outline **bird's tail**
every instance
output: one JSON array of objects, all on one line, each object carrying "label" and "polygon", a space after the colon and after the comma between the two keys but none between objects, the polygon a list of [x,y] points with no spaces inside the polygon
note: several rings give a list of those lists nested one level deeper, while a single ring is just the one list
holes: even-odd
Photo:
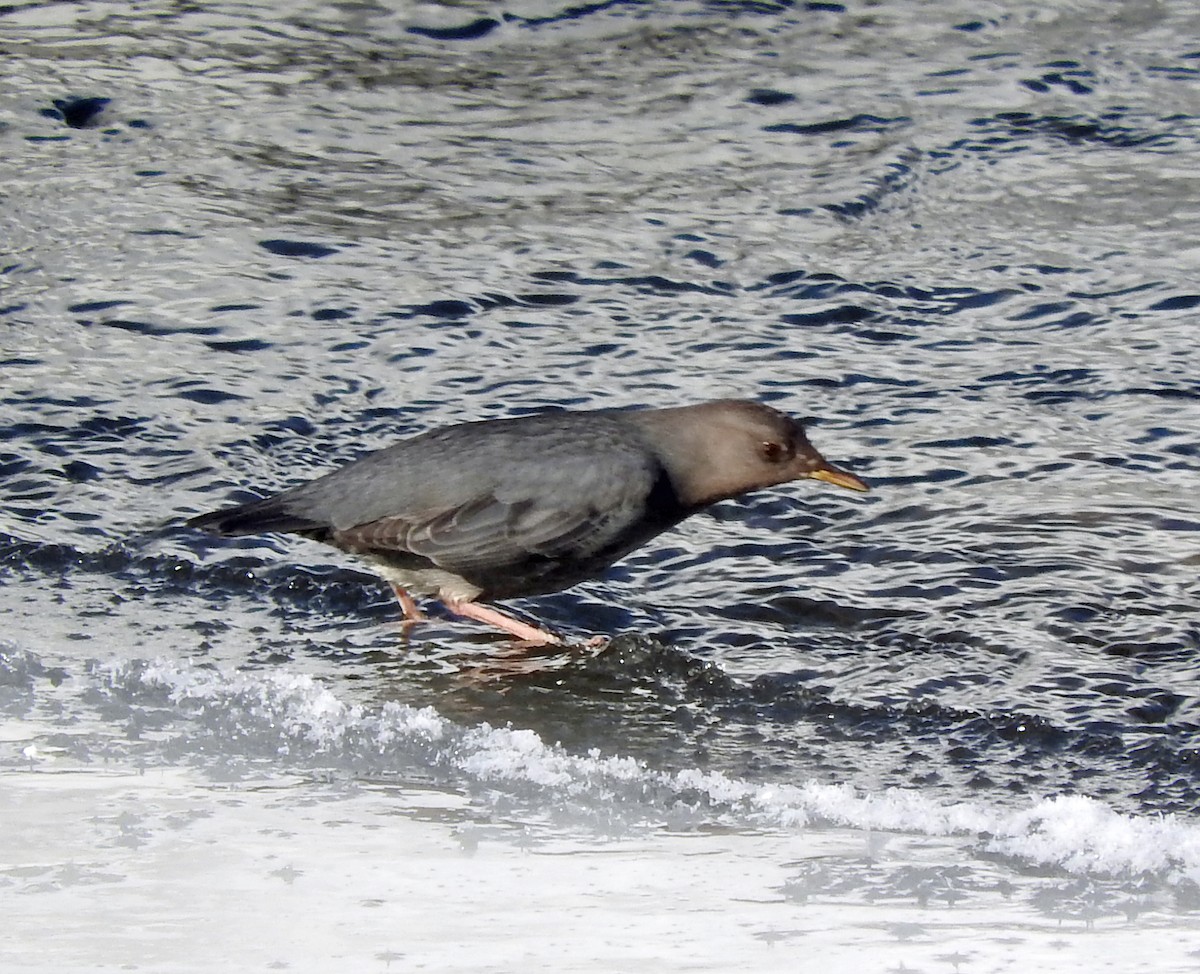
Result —
[{"label": "bird's tail", "polygon": [[289,510],[279,497],[271,497],[195,516],[186,522],[189,527],[199,528],[224,536],[250,535],[273,532],[290,533],[312,536],[327,531],[327,526]]}]

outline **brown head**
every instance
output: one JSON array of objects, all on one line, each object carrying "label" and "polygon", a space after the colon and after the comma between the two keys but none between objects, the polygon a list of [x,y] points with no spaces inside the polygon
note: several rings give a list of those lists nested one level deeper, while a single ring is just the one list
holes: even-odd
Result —
[{"label": "brown head", "polygon": [[867,485],[855,476],[830,464],[812,447],[800,423],[772,408],[752,401],[722,400],[693,406],[635,412],[626,415],[640,427],[648,443],[666,467],[680,500],[688,506],[700,507],[762,488],[801,479],[815,479],[857,491],[868,491]]}]

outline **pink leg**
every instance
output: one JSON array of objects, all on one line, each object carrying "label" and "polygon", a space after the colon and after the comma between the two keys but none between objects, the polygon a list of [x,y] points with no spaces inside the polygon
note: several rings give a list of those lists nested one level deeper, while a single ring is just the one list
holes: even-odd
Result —
[{"label": "pink leg", "polygon": [[443,604],[452,613],[497,627],[524,641],[534,645],[560,645],[564,642],[560,637],[534,626],[511,617],[497,610],[478,603],[443,599]]},{"label": "pink leg", "polygon": [[400,604],[406,622],[414,622],[424,619],[424,615],[420,610],[416,602],[408,592],[395,583],[390,584]]}]

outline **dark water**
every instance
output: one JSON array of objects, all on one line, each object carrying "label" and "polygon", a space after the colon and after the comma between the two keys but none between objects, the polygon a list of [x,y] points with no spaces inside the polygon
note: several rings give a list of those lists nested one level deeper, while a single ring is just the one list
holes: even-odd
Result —
[{"label": "dark water", "polygon": [[[254,7],[143,5],[96,19],[81,5],[15,7],[0,15],[0,32],[20,62],[0,106],[5,183],[0,291],[0,578],[9,640],[42,662],[12,682],[39,688],[28,708],[62,706],[49,684],[85,680],[85,661],[154,657],[316,674],[368,710],[389,701],[429,706],[462,725],[513,723],[571,751],[629,755],[661,769],[703,768],[758,782],[845,782],[870,793],[892,785],[1003,806],[1041,795],[1086,794],[1125,812],[1196,811],[1200,800],[1200,383],[1197,352],[1200,21],[1188,3],[967,6],[715,3],[486,6],[293,5],[279,18]],[[824,454],[872,482],[865,498],[802,484],[722,505],[627,559],[606,578],[516,607],[570,633],[619,633],[606,653],[496,682],[484,670],[503,642],[444,617],[404,637],[385,588],[332,551],[282,538],[218,541],[180,527],[183,516],[307,479],[365,451],[433,426],[554,406],[668,405],[730,395],[760,398],[805,419]]]}]

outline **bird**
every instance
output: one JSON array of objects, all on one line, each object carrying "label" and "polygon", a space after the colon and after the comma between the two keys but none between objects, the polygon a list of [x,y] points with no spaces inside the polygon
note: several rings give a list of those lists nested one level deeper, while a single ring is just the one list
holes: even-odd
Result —
[{"label": "bird", "polygon": [[755,490],[809,478],[859,492],[870,489],[860,478],[831,464],[810,444],[802,423],[772,407],[750,400],[725,399],[669,408],[554,410],[508,418],[467,422],[428,431],[365,455],[321,477],[264,498],[190,517],[187,525],[227,537],[282,531],[321,542],[366,560],[392,587],[407,623],[424,618],[415,596],[439,600],[450,613],[497,627],[527,645],[562,645],[562,636],[503,612],[491,602],[560,591],[597,576],[627,554],[711,505]]}]

